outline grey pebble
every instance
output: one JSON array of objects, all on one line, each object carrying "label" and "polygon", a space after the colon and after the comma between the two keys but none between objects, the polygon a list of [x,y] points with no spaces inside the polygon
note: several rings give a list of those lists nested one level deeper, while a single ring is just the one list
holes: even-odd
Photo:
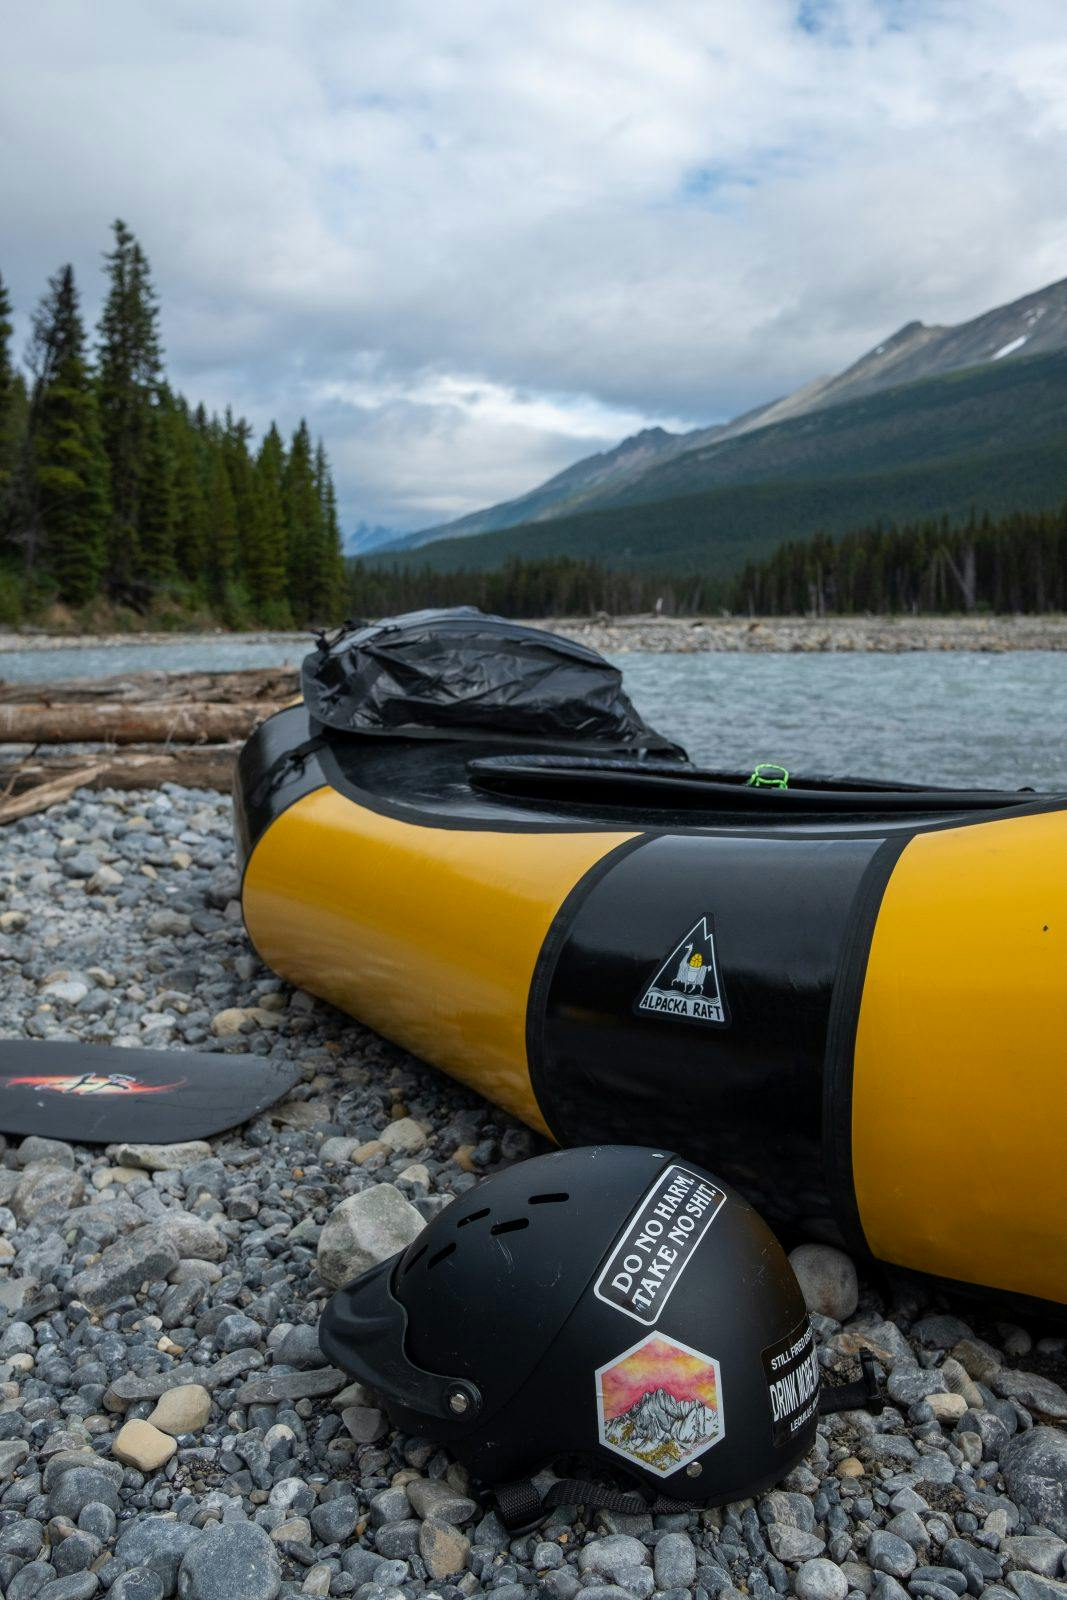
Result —
[{"label": "grey pebble", "polygon": [[795,1579],[795,1591],[800,1600],[845,1600],[849,1587],[848,1581],[840,1566],[824,1558],[816,1558],[800,1564]]},{"label": "grey pebble", "polygon": [[791,1525],[776,1523],[767,1526],[767,1538],[775,1557],[784,1562],[797,1562],[820,1556],[825,1548],[825,1540],[814,1533]]},{"label": "grey pebble", "polygon": [[99,1262],[87,1268],[73,1279],[72,1287],[77,1296],[93,1309],[103,1309],[125,1296],[134,1294],[144,1282],[163,1279],[178,1264],[179,1255],[173,1244],[161,1234],[158,1228],[148,1224],[127,1237],[117,1241],[105,1250]]},{"label": "grey pebble", "polygon": [[588,1544],[579,1551],[578,1564],[580,1572],[605,1575],[614,1579],[616,1572],[649,1562],[649,1552],[640,1540],[625,1534],[612,1534]]},{"label": "grey pebble", "polygon": [[108,1592],[110,1600],[164,1600],[165,1590],[163,1580],[159,1573],[149,1568],[139,1568],[120,1574]]},{"label": "grey pebble", "polygon": [[390,1559],[408,1560],[419,1552],[419,1537],[422,1524],[418,1519],[408,1519],[387,1524],[378,1528],[374,1535],[374,1543],[380,1554]]},{"label": "grey pebble", "polygon": [[352,1535],[361,1516],[360,1505],[354,1497],[344,1496],[325,1501],[310,1512],[310,1523],[317,1537],[326,1544],[343,1543]]},{"label": "grey pebble", "polygon": [[207,1530],[191,1545],[182,1560],[178,1576],[178,1600],[250,1600],[274,1600],[281,1586],[281,1563],[275,1546],[262,1528],[250,1523],[233,1523]]},{"label": "grey pebble", "polygon": [[406,1485],[406,1494],[411,1507],[419,1517],[425,1519],[431,1517],[456,1525],[462,1525],[470,1521],[478,1509],[475,1501],[458,1493],[443,1482],[424,1479],[416,1479]]},{"label": "grey pebble", "polygon": [[568,1567],[561,1567],[555,1570],[546,1571],[541,1575],[538,1590],[539,1600],[574,1600],[574,1596],[580,1592],[582,1587],[574,1570]]},{"label": "grey pebble", "polygon": [[966,1579],[957,1569],[938,1566],[921,1566],[916,1568],[908,1583],[909,1590],[914,1593],[918,1591],[912,1586],[931,1583],[950,1590],[957,1595],[962,1595],[966,1590]]},{"label": "grey pebble", "polygon": [[167,1517],[148,1515],[120,1531],[115,1547],[115,1555],[123,1568],[148,1568],[159,1575],[163,1583],[165,1596],[175,1594],[180,1563],[191,1545],[202,1536],[199,1529]]},{"label": "grey pebble", "polygon": [[78,1572],[66,1576],[58,1577],[43,1586],[37,1593],[37,1600],[90,1600],[98,1593],[99,1581],[95,1573],[85,1572]]},{"label": "grey pebble", "polygon": [[656,1586],[661,1589],[688,1588],[694,1583],[696,1572],[696,1551],[689,1534],[679,1531],[668,1531],[657,1541],[654,1551],[654,1569]]},{"label": "grey pebble", "polygon": [[1008,1575],[1008,1581],[1020,1600],[1067,1600],[1067,1582],[1061,1582],[1026,1571],[1016,1571]]},{"label": "grey pebble", "polygon": [[915,1551],[907,1541],[893,1533],[876,1529],[870,1536],[866,1553],[868,1561],[872,1568],[884,1572],[897,1579],[903,1579],[910,1576],[917,1564]]},{"label": "grey pebble", "polygon": [[999,1458],[1009,1494],[1026,1510],[1035,1523],[1047,1528],[1060,1537],[1067,1539],[1067,1431],[1041,1426],[1017,1436],[1002,1447]]},{"label": "grey pebble", "polygon": [[101,1504],[115,1512],[119,1506],[118,1490],[111,1476],[94,1466],[77,1466],[69,1469],[57,1479],[48,1496],[49,1516],[66,1516],[76,1521],[83,1509],[90,1504]]},{"label": "grey pebble", "polygon": [[284,1364],[301,1370],[318,1368],[327,1364],[319,1344],[317,1327],[298,1325],[291,1328],[283,1337],[275,1351],[275,1358]]}]

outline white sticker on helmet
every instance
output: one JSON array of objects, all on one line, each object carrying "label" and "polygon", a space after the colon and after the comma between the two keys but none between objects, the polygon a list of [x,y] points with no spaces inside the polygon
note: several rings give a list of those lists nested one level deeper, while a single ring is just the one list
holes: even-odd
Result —
[{"label": "white sticker on helmet", "polygon": [[800,1434],[818,1410],[820,1384],[820,1369],[811,1326],[807,1317],[783,1340],[763,1351],[762,1356],[771,1408],[772,1435],[775,1446],[787,1446]]},{"label": "white sticker on helmet", "polygon": [[661,1334],[650,1334],[596,1371],[599,1440],[608,1449],[665,1478],[690,1463],[725,1437],[725,1422],[718,1360]]},{"label": "white sticker on helmet", "polygon": [[654,1325],[708,1229],[725,1202],[725,1193],[707,1178],[674,1163],[662,1172],[627,1222],[595,1284],[595,1297],[646,1326]]}]

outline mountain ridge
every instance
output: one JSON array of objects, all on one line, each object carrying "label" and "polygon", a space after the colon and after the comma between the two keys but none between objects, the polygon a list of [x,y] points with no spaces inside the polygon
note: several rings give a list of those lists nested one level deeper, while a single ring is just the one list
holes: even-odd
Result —
[{"label": "mountain ridge", "polygon": [[436,543],[569,517],[607,506],[657,498],[657,475],[685,474],[694,463],[686,459],[699,452],[714,453],[746,435],[750,440],[778,426],[909,384],[1001,361],[1012,361],[1067,350],[1067,277],[958,325],[927,325],[916,319],[907,323],[839,373],[811,380],[799,389],[728,421],[676,435],[658,427],[640,431],[609,450],[582,459],[523,495],[453,521],[410,534],[388,546],[389,553],[406,552]]},{"label": "mountain ridge", "polygon": [[[943,517],[953,524],[987,512],[994,516],[1053,509],[1067,499],[1067,355],[1066,351],[972,368],[890,390],[768,428],[762,448],[774,469],[755,482],[740,458],[756,445],[758,434],[728,442],[705,463],[695,451],[693,465],[706,486],[693,489],[666,484],[657,500],[633,499],[471,537],[442,540],[408,552],[376,551],[372,561],[453,571],[497,569],[513,558],[532,561],[570,557],[611,567],[680,576],[690,573],[727,577],[747,561],[769,555],[779,544],[821,532],[836,536],[860,527]],[[657,469],[663,478],[683,468],[684,457]]]}]

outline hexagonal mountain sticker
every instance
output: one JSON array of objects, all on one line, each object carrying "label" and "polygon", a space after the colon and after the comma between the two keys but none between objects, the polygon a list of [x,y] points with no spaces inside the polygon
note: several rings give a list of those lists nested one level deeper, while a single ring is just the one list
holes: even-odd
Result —
[{"label": "hexagonal mountain sticker", "polygon": [[604,1446],[665,1478],[724,1439],[725,1429],[719,1363],[713,1358],[663,1334],[652,1333],[596,1371],[599,1436]]}]

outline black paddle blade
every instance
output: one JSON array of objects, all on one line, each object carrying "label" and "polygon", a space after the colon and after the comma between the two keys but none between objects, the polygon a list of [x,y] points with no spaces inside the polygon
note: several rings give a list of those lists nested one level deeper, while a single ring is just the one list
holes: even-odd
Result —
[{"label": "black paddle blade", "polygon": [[83,1143],[109,1144],[122,1141],[168,1143],[202,1138],[244,1123],[288,1093],[301,1076],[296,1066],[256,1056],[116,1048],[88,1043],[19,1039],[0,1039],[0,1132],[15,1135],[36,1135]]}]

